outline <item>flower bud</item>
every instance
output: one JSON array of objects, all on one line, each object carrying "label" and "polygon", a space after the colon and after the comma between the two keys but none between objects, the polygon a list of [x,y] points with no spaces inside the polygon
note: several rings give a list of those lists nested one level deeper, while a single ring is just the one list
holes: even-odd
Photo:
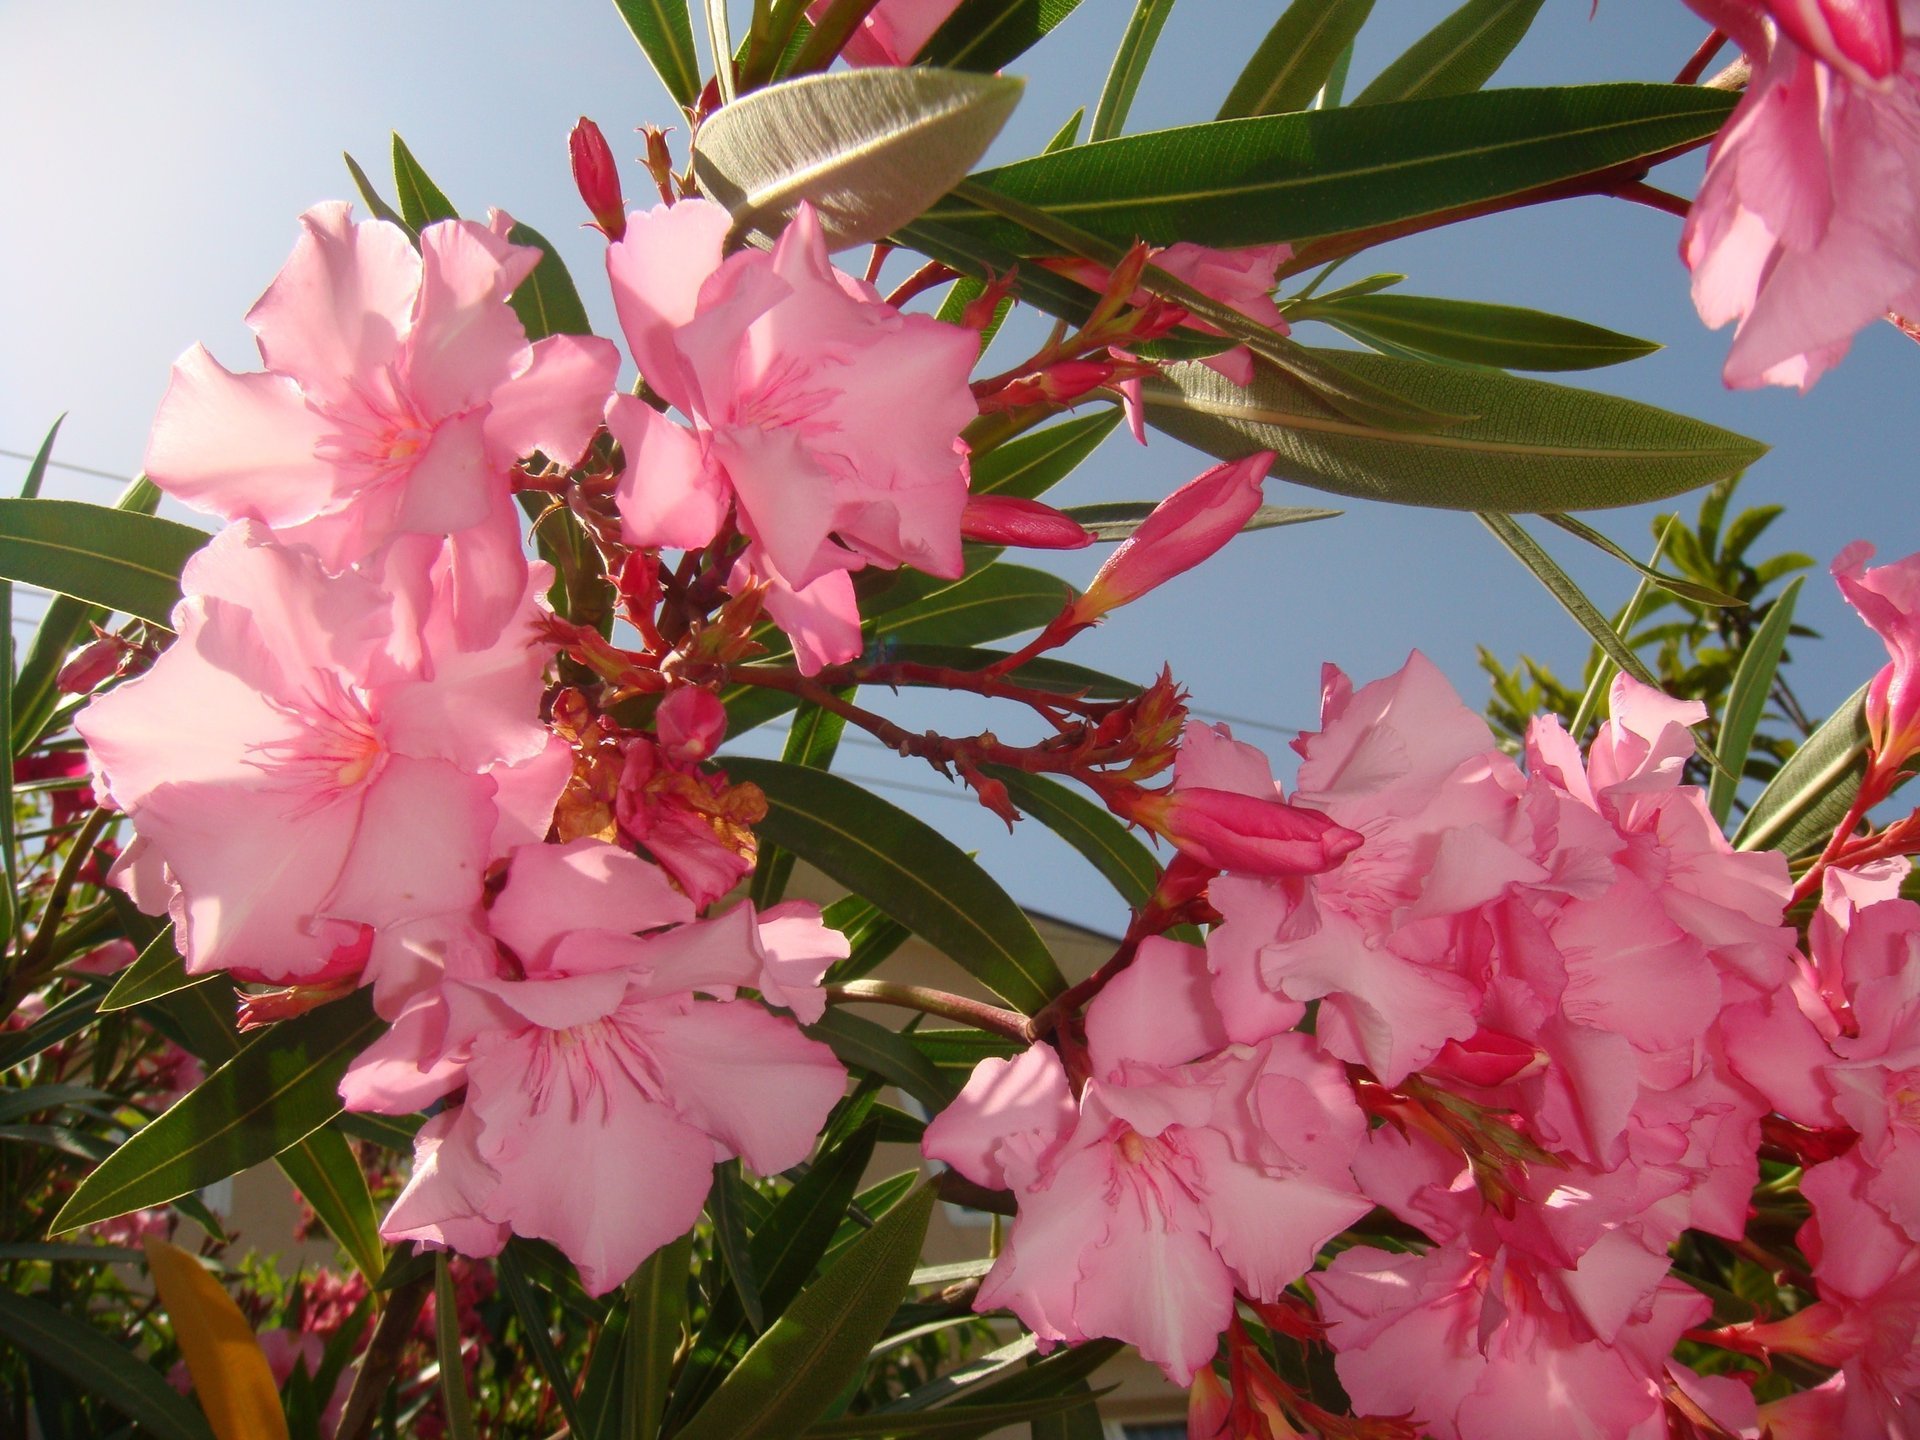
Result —
[{"label": "flower bud", "polygon": [[1362,843],[1362,836],[1318,812],[1271,799],[1204,787],[1188,786],[1154,792],[1131,787],[1117,788],[1105,798],[1115,813],[1168,839],[1182,853],[1214,869],[1236,873],[1280,877],[1320,873],[1332,868]]},{"label": "flower bud", "polygon": [[661,703],[655,715],[655,725],[660,747],[671,759],[683,763],[698,763],[713,754],[725,736],[727,723],[724,709],[718,699],[708,690],[689,686],[676,690]]},{"label": "flower bud", "polygon": [[583,116],[570,133],[569,146],[573,176],[580,194],[593,218],[593,223],[610,241],[617,241],[624,235],[626,223],[624,201],[616,162],[608,143],[597,125]]},{"label": "flower bud", "polygon": [[1013,496],[987,494],[970,496],[961,516],[962,538],[989,544],[1044,549],[1080,549],[1091,543],[1093,535],[1062,512],[1039,501]]},{"label": "flower bud", "polygon": [[55,686],[63,694],[82,694],[90,692],[117,672],[130,647],[116,636],[101,635],[76,653],[58,673]]},{"label": "flower bud", "polygon": [[1276,456],[1269,450],[1214,467],[1168,496],[1114,552],[1071,608],[1072,624],[1087,625],[1203,561],[1223,547],[1258,509],[1262,499],[1262,479]]},{"label": "flower bud", "polygon": [[1231,1407],[1231,1396],[1212,1367],[1208,1365],[1196,1371],[1189,1393],[1189,1406],[1187,1420],[1187,1440],[1220,1440],[1227,1435],[1227,1425]]}]

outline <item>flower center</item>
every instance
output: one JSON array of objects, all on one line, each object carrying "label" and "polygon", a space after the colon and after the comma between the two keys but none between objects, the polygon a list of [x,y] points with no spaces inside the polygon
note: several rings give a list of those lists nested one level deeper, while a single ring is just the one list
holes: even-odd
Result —
[{"label": "flower center", "polygon": [[250,762],[273,777],[279,790],[306,798],[295,816],[309,815],[340,797],[360,790],[378,774],[387,753],[364,699],[332,672],[317,675],[316,682],[300,704],[273,702],[276,709],[299,724],[299,732],[290,738],[251,745]]}]

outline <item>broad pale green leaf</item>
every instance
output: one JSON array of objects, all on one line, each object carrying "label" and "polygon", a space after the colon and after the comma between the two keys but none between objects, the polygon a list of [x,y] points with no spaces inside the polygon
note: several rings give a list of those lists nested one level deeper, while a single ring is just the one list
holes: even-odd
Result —
[{"label": "broad pale green leaf", "polygon": [[1096,106],[1089,134],[1089,141],[1100,141],[1120,134],[1151,55],[1173,6],[1174,0],[1136,0],[1134,11],[1124,32]]},{"label": "broad pale green leaf", "polygon": [[153,516],[73,500],[0,498],[0,578],[56,590],[77,600],[170,627],[172,606],[179,601],[179,573],[186,560],[210,538],[206,532]]},{"label": "broad pale green leaf", "polygon": [[132,1352],[84,1322],[41,1299],[0,1289],[0,1333],[15,1347],[77,1383],[85,1391],[161,1440],[213,1440],[213,1434],[200,1412]]},{"label": "broad pale green leaf", "polygon": [[1250,58],[1216,116],[1222,120],[1262,116],[1304,110],[1325,85],[1336,63],[1349,48],[1373,9],[1374,0],[1292,0]]},{"label": "broad pale green leaf", "polygon": [[424,170],[398,133],[392,133],[392,162],[400,210],[408,226],[417,233],[435,222],[458,218],[457,209]]},{"label": "broad pale green leaf", "polygon": [[617,9],[673,100],[684,109],[695,104],[701,88],[701,71],[695,48],[686,0],[614,0]]},{"label": "broad pale green leaf", "polygon": [[1639,358],[1661,348],[1658,343],[1632,337],[1581,321],[1531,309],[1442,298],[1392,294],[1369,294],[1307,302],[1290,310],[1290,318],[1318,320],[1389,353],[1512,370],[1558,372],[1599,368]]},{"label": "broad pale green leaf", "polygon": [[1865,769],[1868,735],[1864,709],[1867,687],[1863,685],[1808,737],[1778,771],[1750,809],[1732,842],[1741,850],[1774,849],[1791,856],[1823,845],[1856,798]]},{"label": "broad pale green leaf", "polygon": [[[1730,113],[1735,97],[1694,85],[1617,84],[1500,90],[1432,99],[1215,122],[1078,146],[983,173],[977,181],[1120,245],[1139,238],[1160,246],[1182,240],[1223,247],[1290,241],[1405,222],[1506,198],[1686,148],[1712,136]],[[1004,253],[1042,253],[1022,228],[957,197],[933,206],[925,218],[932,230],[996,246]]]},{"label": "broad pale green leaf", "polygon": [[370,1283],[377,1279],[386,1266],[388,1256],[379,1234],[379,1218],[365,1175],[347,1139],[334,1128],[321,1128],[279,1153],[277,1163],[327,1229]]},{"label": "broad pale green leaf", "polygon": [[937,1112],[953,1099],[954,1088],[906,1035],[836,1007],[831,1009],[806,1033],[830,1046],[843,1063],[878,1075],[917,1100],[931,1112]]},{"label": "broad pale green leaf", "polygon": [[1356,106],[1466,93],[1482,88],[1524,36],[1541,8],[1543,0],[1469,0],[1420,39],[1349,102]]},{"label": "broad pale green leaf", "polygon": [[989,73],[999,70],[1039,41],[1077,8],[1081,0],[963,0],[921,51],[920,58],[946,68]]},{"label": "broad pale green leaf", "polygon": [[754,92],[723,108],[701,127],[692,165],[702,191],[731,210],[737,233],[778,234],[803,199],[818,210],[831,249],[878,240],[912,219],[961,179],[1002,127],[1019,99],[1023,83],[1014,79],[917,68],[875,67],[800,77]]},{"label": "broad pale green leaf", "polygon": [[513,244],[538,248],[543,254],[535,268],[511,295],[510,300],[531,342],[556,334],[591,335],[591,325],[572,279],[550,242],[532,227],[517,222],[508,232],[508,240]]},{"label": "broad pale green leaf", "polygon": [[1093,453],[1121,421],[1119,408],[1110,408],[1085,416],[1072,418],[1020,436],[974,458],[971,468],[971,493],[1004,495],[1035,500],[1070,474]]},{"label": "broad pale green leaf", "polygon": [[868,899],[954,960],[996,994],[1031,1014],[1066,987],[1058,967],[1023,910],[962,850],[925,823],[839,776],[761,759],[729,757],[722,762],[731,778],[759,783],[770,806],[761,830],[855,894]]},{"label": "broad pale green leaf", "polygon": [[935,1198],[934,1186],[927,1182],[881,1216],[873,1228],[852,1242],[834,1265],[795,1299],[782,1316],[751,1348],[710,1399],[679,1433],[681,1440],[789,1440],[822,1415],[859,1371],[909,1286]]},{"label": "broad pale green leaf", "polygon": [[[1157,501],[1109,502],[1068,508],[1065,513],[1090,532],[1096,542],[1111,542],[1126,539],[1137,531],[1156,507]],[[1336,518],[1343,513],[1337,510],[1263,505],[1256,510],[1241,527],[1242,533]]]},{"label": "broad pale green leaf", "polygon": [[1720,722],[1717,750],[1725,769],[1712,774],[1707,804],[1716,822],[1723,827],[1730,815],[1738,783],[1744,771],[1753,736],[1766,706],[1779,667],[1804,577],[1796,577],[1768,610],[1767,616],[1748,642],[1730,686]]},{"label": "broad pale green leaf", "polygon": [[573,1436],[591,1436],[583,1421],[574,1394],[573,1381],[559,1355],[549,1331],[548,1309],[545,1298],[537,1292],[529,1278],[518,1247],[510,1243],[495,1260],[495,1271],[519,1322],[520,1331],[549,1391],[555,1398]]},{"label": "broad pale green leaf", "polygon": [[[761,1293],[769,1316],[777,1318],[799,1295],[835,1236],[871,1160],[878,1128],[870,1123],[857,1128],[846,1140],[820,1156],[787,1194],[778,1199],[757,1229],[750,1244],[751,1262],[765,1281]],[[674,1389],[670,1412],[673,1417],[690,1415],[705,1405],[754,1341],[756,1332],[733,1294],[721,1292],[695,1339]]]},{"label": "broad pale green leaf", "polygon": [[208,981],[212,975],[190,976],[185,972],[183,959],[177,950],[171,925],[167,925],[117,977],[98,1007],[102,1013],[126,1009]]},{"label": "broad pale green leaf", "polygon": [[1144,903],[1158,883],[1161,867],[1149,849],[1105,809],[1056,781],[995,765],[987,772],[1004,783],[1017,807],[1052,830],[1089,861],[1131,907]]},{"label": "broad pale green leaf", "polygon": [[1262,374],[1244,391],[1195,361],[1174,365],[1142,387],[1149,423],[1225,460],[1266,448],[1277,452],[1271,474],[1334,493],[1427,507],[1527,512],[1604,508],[1660,499],[1737,474],[1765,452],[1766,446],[1718,427],[1626,399],[1498,373],[1430,365],[1355,353],[1341,358],[1356,373],[1419,403],[1472,418],[1446,429],[1425,431],[1376,428],[1343,416],[1279,377]]},{"label": "broad pale green leaf", "polygon": [[253,1036],[197,1088],[136,1133],[82,1182],[53,1222],[55,1233],[171,1201],[275,1156],[329,1122],[342,1108],[335,1088],[349,1061],[386,1028],[360,996],[325,1006]]}]

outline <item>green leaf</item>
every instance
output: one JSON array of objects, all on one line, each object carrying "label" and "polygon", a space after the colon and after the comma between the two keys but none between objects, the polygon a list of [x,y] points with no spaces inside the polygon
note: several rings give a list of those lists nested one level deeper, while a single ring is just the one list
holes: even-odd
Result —
[{"label": "green leaf", "polygon": [[350,153],[343,152],[342,157],[359,194],[373,217],[393,224],[405,231],[417,245],[418,233],[405,219],[379,192],[358,162]]},{"label": "green leaf", "polygon": [[32,499],[39,497],[55,442],[66,417],[64,413],[55,420],[30,463],[22,484],[21,498]]},{"label": "green leaf", "polygon": [[21,1242],[17,1243],[0,1243],[0,1262],[14,1262],[100,1264],[137,1263],[143,1260],[143,1251],[127,1247],[80,1243]]},{"label": "green leaf", "polygon": [[190,976],[185,972],[183,960],[176,947],[170,923],[141,951],[137,958],[120,973],[97,1008],[104,1013],[123,1010],[209,981],[213,975]]},{"label": "green leaf", "polygon": [[212,1440],[212,1434],[200,1412],[127,1348],[40,1298],[0,1290],[0,1332],[22,1351],[77,1382],[83,1390],[162,1440]]},{"label": "green leaf", "polygon": [[1085,106],[1075,109],[1075,111],[1049,141],[1041,153],[1046,154],[1070,147],[1078,142],[1079,128],[1085,116]]},{"label": "green leaf", "polygon": [[111,1109],[126,1103],[106,1092],[85,1086],[62,1084],[40,1084],[18,1089],[0,1088],[0,1122],[9,1122],[27,1116],[73,1106],[83,1106],[105,1100]]},{"label": "green leaf", "polygon": [[537,248],[543,253],[531,274],[513,291],[510,300],[531,342],[558,334],[591,335],[591,325],[574,283],[550,242],[530,226],[516,222],[506,235],[510,243]]},{"label": "green leaf", "polygon": [[441,1249],[435,1255],[435,1332],[442,1406],[449,1440],[477,1440],[472,1399],[467,1389],[462,1355],[458,1305],[447,1252]]},{"label": "green leaf", "polygon": [[731,778],[759,783],[770,805],[761,831],[913,930],[1010,1003],[1032,1013],[1065,988],[1064,978],[1025,913],[967,854],[927,824],[839,776],[761,759],[730,757],[724,762]]},{"label": "green leaf", "polygon": [[1526,531],[1509,515],[1481,513],[1481,522],[1527,567],[1616,666],[1643,683],[1658,689],[1660,683],[1640,658],[1625,643],[1609,621]]},{"label": "green leaf", "polygon": [[134,1135],[82,1182],[56,1217],[51,1230],[57,1233],[176,1199],[276,1155],[328,1123],[342,1108],[335,1088],[349,1061],[386,1028],[360,996],[325,1006],[256,1034],[195,1089]]},{"label": "green leaf", "polygon": [[615,0],[616,7],[672,99],[682,108],[693,107],[701,91],[701,70],[695,49],[691,23],[685,0]]},{"label": "green leaf", "polygon": [[278,1165],[368,1282],[375,1282],[385,1268],[388,1259],[379,1232],[379,1217],[364,1173],[347,1139],[335,1129],[322,1127],[277,1155]]},{"label": "green leaf", "polygon": [[626,1337],[630,1313],[628,1305],[618,1304],[612,1309],[593,1341],[584,1376],[578,1403],[583,1435],[592,1440],[626,1440],[623,1384],[626,1367]]},{"label": "green leaf", "polygon": [[1725,827],[1754,735],[1765,709],[1782,656],[1804,577],[1796,577],[1769,609],[1765,619],[1749,640],[1729,688],[1720,723],[1717,747],[1724,769],[1711,775],[1707,804],[1717,824]]},{"label": "green leaf", "polygon": [[34,585],[171,628],[171,610],[180,598],[178,577],[184,562],[210,538],[207,532],[145,514],[75,501],[0,498],[0,578]]},{"label": "green leaf", "polygon": [[1115,406],[1085,416],[1069,419],[1013,439],[972,460],[970,492],[1036,499],[1069,475],[1095,451],[1120,422],[1122,412]]},{"label": "green leaf", "polygon": [[883,612],[871,627],[872,640],[884,649],[896,644],[935,645],[965,645],[1043,626],[1074,597],[1073,588],[1052,574],[1017,565],[996,563],[950,584],[942,585],[919,602]]},{"label": "green leaf", "polygon": [[1002,1404],[1057,1393],[1086,1378],[1123,1349],[1119,1341],[1097,1340],[1055,1350],[1052,1354],[1031,1364],[1024,1363],[1035,1353],[1034,1337],[1030,1334],[880,1408],[879,1414],[905,1414],[929,1410],[960,1396],[958,1403],[977,1405]]},{"label": "green leaf", "polygon": [[[718,95],[723,107],[731,106],[736,100],[736,78],[732,58],[734,49],[731,38],[726,0],[706,0],[706,19],[710,50],[713,58]],[[814,37],[810,36],[809,49]],[[821,65],[808,68],[825,68]]]},{"label": "green leaf", "polygon": [[[1416,101],[1212,122],[1080,146],[982,173],[976,181],[1118,244],[1193,242],[1222,248],[1269,243],[1397,224],[1511,197],[1683,149],[1713,136],[1730,113],[1735,97],[1705,87],[1619,83],[1602,85],[1502,90]],[[926,213],[931,226],[1019,253],[1038,253],[1023,229],[962,198],[948,197]]]},{"label": "green leaf", "polygon": [[952,1077],[941,1076],[948,1093],[957,1092],[980,1061],[989,1058],[1008,1058],[1018,1054],[1026,1047],[1007,1037],[974,1029],[920,1027],[902,1037],[936,1067],[936,1071],[952,1071]]},{"label": "green leaf", "polygon": [[[1135,533],[1157,506],[1157,502],[1148,501],[1104,503],[1072,507],[1063,512],[1093,534],[1095,542],[1109,542],[1123,540]],[[1241,527],[1241,533],[1336,518],[1344,512],[1338,510],[1263,505],[1256,510]]]},{"label": "green leaf", "polygon": [[626,1283],[627,1327],[621,1381],[622,1439],[654,1434],[667,1401],[674,1357],[680,1343],[693,1243],[691,1234],[655,1252]]},{"label": "green leaf", "polygon": [[877,907],[858,897],[848,896],[828,906],[822,917],[825,924],[843,932],[851,943],[848,958],[833,965],[828,977],[831,982],[840,983],[869,973],[896,951],[912,935],[909,930],[881,913]]},{"label": "green leaf", "polygon": [[1510,512],[1587,510],[1659,499],[1736,474],[1766,451],[1764,446],[1726,430],[1625,399],[1492,372],[1434,366],[1380,356],[1343,355],[1349,369],[1419,403],[1475,418],[1443,430],[1386,429],[1351,420],[1277,377],[1260,376],[1244,391],[1197,362],[1178,363],[1142,386],[1149,423],[1222,459],[1238,458],[1260,448],[1277,451],[1272,475],[1335,493],[1410,505]]},{"label": "green leaf", "polygon": [[549,1391],[557,1402],[571,1434],[584,1437],[590,1433],[584,1425],[573,1392],[573,1385],[550,1335],[547,1306],[544,1298],[538,1295],[529,1279],[518,1249],[510,1243],[495,1260],[495,1271],[519,1322],[520,1330]]},{"label": "green leaf", "polygon": [[1326,84],[1338,60],[1347,51],[1370,14],[1375,0],[1292,0],[1250,58],[1216,116],[1222,120],[1260,116],[1304,110]]},{"label": "green leaf", "polygon": [[[777,1318],[795,1301],[826,1251],[857,1192],[861,1176],[871,1163],[878,1127],[867,1123],[818,1158],[788,1193],[775,1203],[750,1243],[751,1264],[766,1280],[761,1292],[769,1317]],[[688,1416],[704,1407],[755,1340],[755,1331],[733,1294],[722,1291],[693,1342],[672,1398],[671,1415]]]},{"label": "green leaf", "polygon": [[1712,587],[1667,574],[1641,562],[1602,533],[1569,515],[1546,511],[1541,518],[1582,539],[1628,566],[1663,590],[1701,604],[1721,608],[1744,607],[1746,602]]},{"label": "green leaf", "polygon": [[[830,770],[846,722],[842,715],[810,703],[799,706],[791,723],[782,756],[785,763],[821,770]],[[781,901],[794,865],[793,853],[768,842],[761,846],[749,887],[749,900],[762,911]],[[850,687],[840,693],[848,701],[856,691]]]},{"label": "green leaf", "polygon": [[1807,738],[1778,771],[1749,810],[1732,843],[1740,850],[1774,849],[1791,856],[1823,845],[1851,806],[1864,776],[1868,737],[1864,708],[1867,686],[1862,686]]},{"label": "green leaf", "polygon": [[1071,1394],[991,1405],[960,1404],[914,1414],[864,1414],[819,1422],[803,1433],[808,1440],[882,1440],[886,1437],[928,1437],[933,1440],[970,1440],[1008,1426],[1069,1411],[1092,1403],[1086,1394]]},{"label": "green leaf", "polygon": [[1016,806],[1051,829],[1090,862],[1131,908],[1143,904],[1157,885],[1162,867],[1149,849],[1105,809],[1055,781],[1004,767],[990,766],[986,772],[1005,784]]},{"label": "green leaf", "polygon": [[[1078,665],[1044,657],[1024,663],[1005,677],[1029,688],[1053,694],[1096,699],[1124,700],[1138,695],[1142,688],[1139,684]],[[975,647],[905,643],[891,645],[887,652],[889,660],[971,671],[981,670],[1007,658],[1011,652]]]},{"label": "green leaf", "polygon": [[32,1058],[94,1023],[97,1011],[97,991],[79,991],[57,1003],[23,1031],[0,1032],[0,1074]]},{"label": "green leaf", "polygon": [[820,1417],[864,1366],[869,1350],[880,1338],[906,1290],[921,1248],[936,1193],[930,1182],[893,1207],[847,1249],[836,1264],[798,1296],[781,1317],[746,1354],[707,1403],[679,1433],[682,1440],[788,1440]]},{"label": "green leaf", "polygon": [[814,204],[833,250],[880,239],[913,218],[963,177],[1005,123],[1024,87],[1017,79],[917,68],[876,67],[800,77],[748,94],[709,118],[700,130],[692,167],[701,190],[733,213],[736,233],[778,234],[803,199]]},{"label": "green leaf", "polygon": [[1350,102],[1354,107],[1479,91],[1525,35],[1541,7],[1543,0],[1469,0],[1410,47]]},{"label": "green leaf", "polygon": [[919,58],[936,65],[952,69],[991,73],[999,70],[1035,44],[1076,9],[1081,0],[963,0],[923,48]]},{"label": "green leaf", "polygon": [[1660,345],[1576,320],[1526,308],[1396,293],[1327,297],[1290,308],[1289,319],[1322,321],[1365,343],[1423,358],[1523,371],[1576,371],[1614,365],[1658,351]]},{"label": "green leaf", "polygon": [[417,232],[438,221],[458,218],[458,213],[451,202],[426,173],[398,133],[392,134],[392,162],[400,209],[407,225]]},{"label": "green leaf", "polygon": [[1097,103],[1089,135],[1090,143],[1117,136],[1124,128],[1126,118],[1150,57],[1173,6],[1173,0],[1136,0],[1135,9],[1124,32]]},{"label": "green leaf", "polygon": [[908,1036],[836,1007],[831,1009],[805,1033],[829,1045],[844,1064],[878,1075],[903,1091],[934,1113],[952,1101],[955,1090]]},{"label": "green leaf", "polygon": [[745,1221],[740,1204],[743,1185],[738,1159],[716,1165],[707,1208],[733,1293],[753,1331],[758,1332],[765,1330],[766,1321],[755,1270],[749,1253]]}]

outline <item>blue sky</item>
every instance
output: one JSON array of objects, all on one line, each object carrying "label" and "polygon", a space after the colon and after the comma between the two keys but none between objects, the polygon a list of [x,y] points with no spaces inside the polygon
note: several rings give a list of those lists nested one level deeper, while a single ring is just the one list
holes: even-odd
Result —
[{"label": "blue sky", "polygon": [[[593,115],[626,156],[631,128],[676,117],[607,0],[533,6],[501,0],[338,0],[321,7],[187,0],[156,7],[74,3],[0,8],[0,179],[10,218],[0,235],[0,450],[31,451],[55,415],[70,411],[58,456],[117,475],[133,474],[172,358],[199,339],[236,370],[256,364],[241,316],[284,258],[306,205],[350,193],[340,151],[384,174],[388,131],[398,130],[463,211],[500,205],[556,240],[602,332],[615,334],[594,232],[583,230],[566,165],[565,132],[578,114]],[[1382,248],[1348,272],[1406,271],[1408,292],[1544,307],[1666,343],[1657,355],[1580,381],[1737,428],[1774,446],[1743,483],[1742,500],[1790,506],[1774,536],[1825,561],[1851,538],[1871,537],[1888,559],[1920,548],[1911,444],[1904,426],[1920,351],[1887,325],[1874,326],[1811,395],[1725,392],[1717,379],[1727,337],[1702,330],[1688,300],[1676,218],[1616,201],[1591,199],[1482,221]],[[1476,705],[1485,695],[1475,644],[1509,657],[1523,649],[1571,672],[1586,653],[1583,637],[1470,517],[1341,501],[1341,520],[1244,537],[1215,562],[1120,614],[1072,649],[1082,662],[1141,678],[1170,657],[1199,709],[1282,725],[1312,724],[1322,660],[1334,660],[1363,681],[1396,667],[1413,647],[1427,651]],[[1496,85],[1670,78],[1706,28],[1674,0],[1551,0]],[[1031,821],[1013,838],[930,772],[873,749],[851,748],[843,769],[933,791],[884,789],[980,855],[1023,903],[1104,929],[1125,919],[1105,886]],[[1281,0],[1180,0],[1145,79],[1128,128],[1142,130],[1209,119]],[[1131,4],[1088,0],[1049,40],[1014,67],[1030,86],[994,157],[1031,154],[1078,105],[1092,106]],[[1882,662],[1878,643],[1816,578],[1800,611],[1827,639],[1798,648],[1797,685],[1823,714]],[[1162,437],[1143,450],[1117,437],[1061,492],[1069,502],[1160,497],[1209,462]],[[1358,86],[1452,6],[1439,0],[1380,0],[1354,60]],[[1547,542],[1604,605],[1631,591],[1632,575],[1555,534]],[[1631,551],[1648,547],[1647,511],[1597,517]],[[113,481],[61,470],[49,493],[109,499]],[[1290,776],[1282,733],[1242,727]],[[1655,178],[1691,194],[1697,158]],[[1318,504],[1314,493],[1274,483],[1275,503]],[[895,711],[916,727],[935,721],[929,710],[904,703]],[[1098,556],[1078,556],[1057,568],[1083,580]],[[0,456],[0,484],[25,467]],[[627,194],[645,193],[633,166]]]}]

